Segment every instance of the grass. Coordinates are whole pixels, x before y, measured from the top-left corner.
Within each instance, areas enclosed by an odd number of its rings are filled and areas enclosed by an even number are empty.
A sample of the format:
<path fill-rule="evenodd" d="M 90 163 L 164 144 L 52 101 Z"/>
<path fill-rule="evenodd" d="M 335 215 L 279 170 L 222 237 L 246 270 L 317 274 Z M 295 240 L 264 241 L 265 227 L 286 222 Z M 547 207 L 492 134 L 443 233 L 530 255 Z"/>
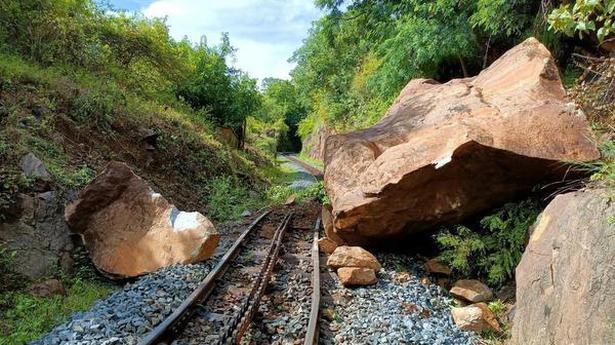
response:
<path fill-rule="evenodd" d="M 11 292 L 0 295 L 0 302 L 13 304 L 10 308 L 4 311 L 0 323 L 0 345 L 13 345 L 22 344 L 37 339 L 56 326 L 64 321 L 75 312 L 89 309 L 94 302 L 108 295 L 113 290 L 112 286 L 96 281 L 84 280 L 77 278 L 70 281 L 66 296 L 59 295 L 48 298 L 35 297 L 25 292 Z"/>
<path fill-rule="evenodd" d="M 297 158 L 307 164 L 315 167 L 321 170 L 322 171 L 324 171 L 324 164 L 322 161 L 312 158 L 308 156 L 303 152 L 300 153 L 300 154 L 296 156 Z"/>

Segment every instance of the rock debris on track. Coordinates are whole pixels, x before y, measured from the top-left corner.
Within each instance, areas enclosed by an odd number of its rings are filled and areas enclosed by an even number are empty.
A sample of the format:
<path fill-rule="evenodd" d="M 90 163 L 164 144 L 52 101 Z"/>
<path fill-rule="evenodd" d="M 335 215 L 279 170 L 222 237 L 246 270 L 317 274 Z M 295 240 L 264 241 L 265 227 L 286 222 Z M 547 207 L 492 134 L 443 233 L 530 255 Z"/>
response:
<path fill-rule="evenodd" d="M 477 340 L 475 335 L 459 330 L 452 320 L 450 308 L 453 302 L 446 292 L 436 285 L 423 285 L 420 280 L 425 274 L 421 266 L 408 256 L 396 254 L 376 254 L 383 267 L 378 274 L 379 278 L 376 285 L 351 289 L 344 288 L 335 276 L 325 268 L 321 270 L 323 278 L 323 302 L 321 303 L 320 344 L 392 344 L 453 345 L 475 344 Z M 321 263 L 325 259 L 321 255 Z"/>

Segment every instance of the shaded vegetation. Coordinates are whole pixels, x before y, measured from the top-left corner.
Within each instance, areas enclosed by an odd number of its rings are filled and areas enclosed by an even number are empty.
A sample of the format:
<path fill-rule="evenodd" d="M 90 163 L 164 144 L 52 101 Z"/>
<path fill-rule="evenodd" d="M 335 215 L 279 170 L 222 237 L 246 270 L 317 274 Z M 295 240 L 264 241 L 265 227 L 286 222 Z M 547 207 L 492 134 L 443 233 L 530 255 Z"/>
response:
<path fill-rule="evenodd" d="M 529 200 L 516 203 L 508 203 L 494 213 L 484 217 L 475 225 L 459 225 L 452 229 L 446 230 L 436 235 L 436 240 L 443 250 L 439 258 L 464 275 L 471 275 L 478 276 L 494 285 L 500 285 L 513 277 L 515 269 L 520 260 L 529 237 L 529 228 L 535 221 L 541 210 L 540 206 L 534 201 Z"/>

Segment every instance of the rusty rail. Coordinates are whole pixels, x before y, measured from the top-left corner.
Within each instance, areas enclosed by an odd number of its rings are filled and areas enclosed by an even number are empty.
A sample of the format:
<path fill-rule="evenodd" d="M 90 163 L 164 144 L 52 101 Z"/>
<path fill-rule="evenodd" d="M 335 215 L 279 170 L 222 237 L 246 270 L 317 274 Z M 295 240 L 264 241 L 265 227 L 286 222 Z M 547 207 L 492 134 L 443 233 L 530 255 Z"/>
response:
<path fill-rule="evenodd" d="M 195 307 L 209 297 L 215 286 L 217 281 L 227 270 L 231 262 L 237 255 L 239 248 L 246 238 L 261 220 L 271 212 L 267 210 L 251 223 L 235 242 L 232 247 L 228 250 L 215 267 L 199 285 L 195 291 L 170 315 L 155 328 L 145 336 L 138 345 L 151 345 L 156 344 L 160 345 L 167 344 L 179 334 L 185 324 L 195 311 Z"/>
<path fill-rule="evenodd" d="M 320 290 L 320 274 L 319 251 L 318 242 L 321 219 L 318 218 L 315 225 L 313 242 L 311 250 L 312 262 L 313 269 L 312 276 L 312 285 L 313 289 L 312 293 L 311 310 L 305 338 L 304 345 L 313 345 L 318 344 L 318 324 L 320 305 L 320 299 L 321 295 Z"/>
<path fill-rule="evenodd" d="M 277 229 L 269 249 L 268 254 L 260 272 L 253 285 L 248 298 L 244 302 L 240 311 L 231 322 L 223 336 L 217 343 L 217 345 L 227 345 L 240 344 L 243 335 L 249 327 L 252 319 L 258 308 L 262 296 L 266 288 L 276 263 L 280 248 L 282 238 L 287 229 L 293 214 L 289 212 Z"/>

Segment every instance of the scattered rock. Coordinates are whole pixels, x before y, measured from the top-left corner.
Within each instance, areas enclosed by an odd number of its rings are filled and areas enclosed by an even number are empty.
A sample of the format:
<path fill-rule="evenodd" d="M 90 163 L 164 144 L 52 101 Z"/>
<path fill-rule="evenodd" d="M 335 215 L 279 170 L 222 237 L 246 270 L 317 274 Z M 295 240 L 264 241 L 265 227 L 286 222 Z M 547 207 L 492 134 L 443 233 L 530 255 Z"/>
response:
<path fill-rule="evenodd" d="M 447 277 L 438 277 L 436 280 L 436 285 L 440 286 L 442 289 L 447 290 L 450 288 L 450 279 Z"/>
<path fill-rule="evenodd" d="M 297 194 L 291 194 L 286 200 L 284 204 L 287 205 L 291 205 L 295 204 L 297 196 L 295 195 Z"/>
<path fill-rule="evenodd" d="M 377 272 L 382 268 L 376 257 L 366 250 L 360 247 L 354 246 L 355 247 L 347 246 L 338 246 L 328 259 L 327 266 L 336 269 L 343 267 L 357 267 L 370 268 Z"/>
<path fill-rule="evenodd" d="M 32 153 L 29 153 L 22 157 L 21 164 L 21 168 L 23 175 L 27 177 L 31 177 L 39 179 L 46 181 L 51 181 L 52 178 L 41 160 Z"/>
<path fill-rule="evenodd" d="M 450 294 L 435 285 L 422 285 L 419 278 L 423 271 L 421 263 L 405 255 L 388 253 L 376 256 L 383 267 L 378 273 L 378 282 L 374 285 L 355 287 L 351 289 L 345 288 L 338 279 L 323 279 L 323 297 L 330 295 L 332 299 L 323 298 L 323 308 L 334 308 L 335 312 L 329 319 L 323 317 L 321 327 L 324 331 L 321 335 L 321 344 L 421 344 L 460 345 L 477 344 L 477 336 L 471 332 L 462 331 L 454 324 L 450 310 Z M 398 283 L 394 279 L 398 273 L 399 267 L 404 267 L 410 280 Z"/>
<path fill-rule="evenodd" d="M 325 237 L 318 240 L 318 245 L 321 251 L 327 254 L 332 254 L 335 250 L 337 248 L 337 244 L 333 241 L 330 239 L 326 237 Z"/>
<path fill-rule="evenodd" d="M 516 270 L 516 303 L 512 333 L 512 343 L 521 345 L 548 344 L 615 344 L 615 329 L 612 324 L 615 313 L 615 297 L 613 288 L 615 284 L 615 267 L 612 262 L 615 257 L 615 224 L 608 218 L 615 215 L 615 204 L 612 200 L 613 189 L 599 189 L 574 192 L 557 196 L 545 209 L 535 224 L 528 245 Z"/>
<path fill-rule="evenodd" d="M 252 212 L 248 210 L 246 210 L 242 212 L 241 217 L 248 217 L 252 216 Z"/>
<path fill-rule="evenodd" d="M 63 285 L 59 280 L 55 279 L 50 279 L 40 283 L 36 284 L 30 287 L 30 293 L 35 296 L 40 297 L 45 297 L 43 298 L 50 297 L 56 295 L 65 295 L 66 291 Z"/>
<path fill-rule="evenodd" d="M 438 260 L 434 258 L 427 261 L 424 265 L 426 271 L 431 274 L 439 274 L 448 275 L 452 274 L 452 270 L 446 265 L 442 263 Z"/>
<path fill-rule="evenodd" d="M 343 267 L 336 270 L 341 283 L 345 286 L 354 286 L 371 285 L 376 283 L 377 279 L 374 270 L 370 268 L 356 267 Z"/>
<path fill-rule="evenodd" d="M 449 292 L 454 296 L 474 303 L 490 301 L 493 297 L 493 292 L 488 286 L 477 280 L 471 279 L 466 279 L 462 280 L 458 280 Z"/>
<path fill-rule="evenodd" d="M 95 265 L 102 271 L 113 277 L 131 277 L 154 271 L 159 268 L 179 263 L 185 264 L 203 261 L 211 256 L 218 244 L 219 236 L 211 222 L 198 212 L 181 212 L 159 194 L 154 192 L 145 181 L 133 173 L 125 163 L 111 162 L 80 194 L 80 198 L 66 208 L 65 217 L 72 231 L 81 235 Z"/>
<path fill-rule="evenodd" d="M 396 272 L 393 277 L 394 281 L 397 283 L 404 283 L 410 281 L 411 277 L 411 275 L 407 272 Z"/>
<path fill-rule="evenodd" d="M 428 286 L 432 284 L 431 280 L 427 277 L 422 277 L 421 280 L 421 284 L 426 285 L 424 286 Z"/>
<path fill-rule="evenodd" d="M 479 332 L 489 330 L 493 330 L 498 332 L 502 331 L 496 317 L 487 306 L 487 304 L 481 302 L 464 307 L 460 307 L 452 308 L 451 312 L 455 323 L 460 329 Z"/>
<path fill-rule="evenodd" d="M 600 157 L 588 123 L 583 113 L 567 100 L 557 67 L 549 51 L 533 37 L 509 51 L 476 77 L 452 80 L 444 84 L 425 79 L 411 80 L 380 122 L 370 128 L 346 134 L 329 136 L 326 141 L 325 160 L 325 185 L 332 204 L 336 233 L 350 245 L 372 243 L 376 239 L 388 239 L 439 228 L 435 225 L 456 223 L 529 191 L 539 182 L 560 181 L 570 172 L 563 162 L 587 162 Z"/>

